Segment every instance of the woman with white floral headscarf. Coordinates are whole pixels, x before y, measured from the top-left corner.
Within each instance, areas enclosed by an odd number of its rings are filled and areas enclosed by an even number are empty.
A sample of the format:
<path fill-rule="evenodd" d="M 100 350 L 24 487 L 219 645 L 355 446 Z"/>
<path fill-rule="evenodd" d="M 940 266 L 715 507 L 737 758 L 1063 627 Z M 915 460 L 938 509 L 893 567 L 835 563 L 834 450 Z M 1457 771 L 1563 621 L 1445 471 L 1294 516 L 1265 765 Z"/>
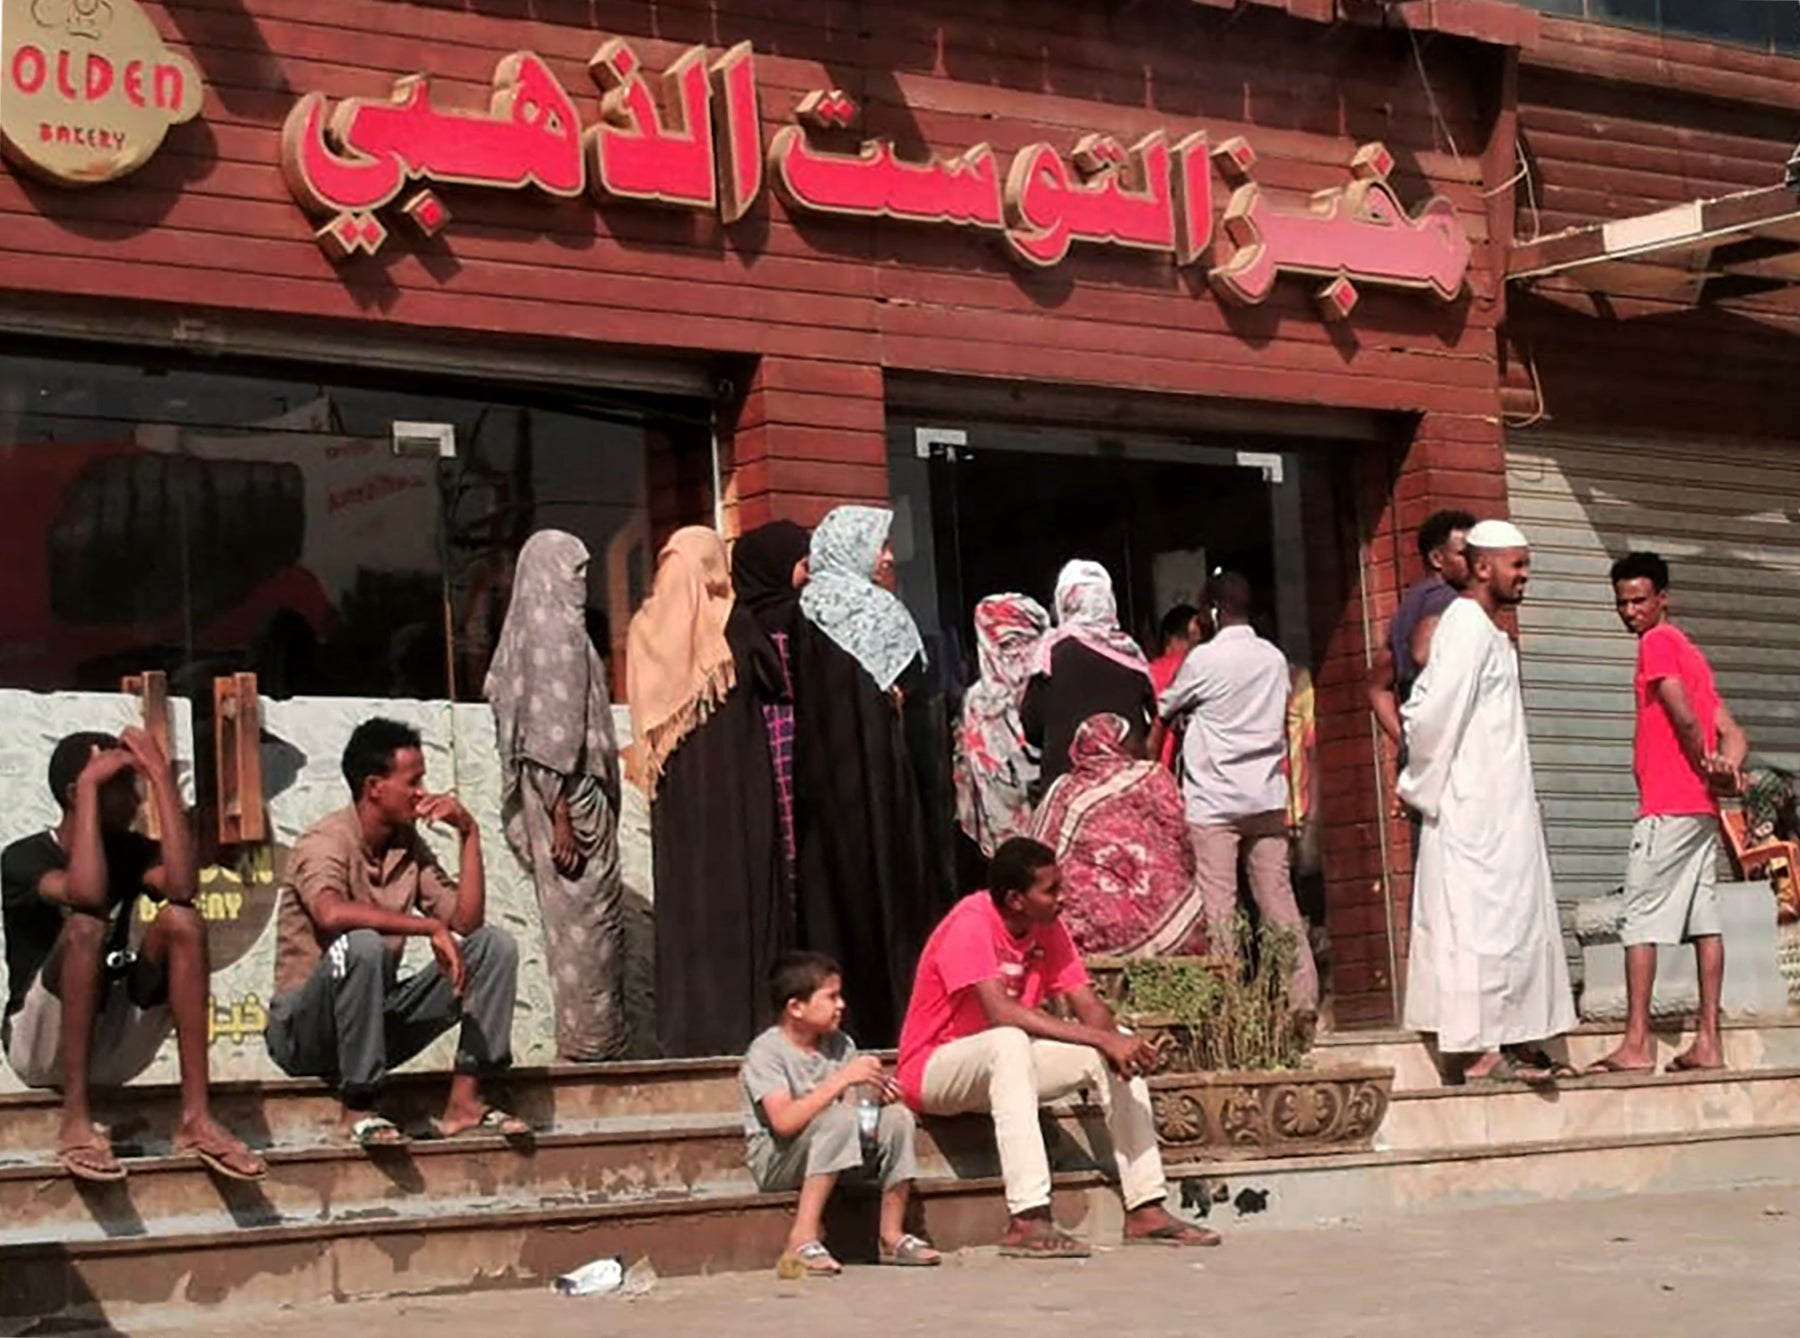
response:
<path fill-rule="evenodd" d="M 532 876 L 540 910 L 560 1060 L 588 1062 L 622 1057 L 628 1039 L 622 995 L 624 928 L 617 829 L 620 801 L 618 758 L 605 673 L 584 627 L 589 553 L 578 537 L 548 529 L 530 536 L 519 554 L 507 615 L 483 690 L 494 711 L 503 771 L 502 819 L 510 847 Z"/>
<path fill-rule="evenodd" d="M 926 853 L 918 776 L 907 746 L 903 711 L 907 692 L 922 690 L 923 644 L 912 617 L 893 591 L 893 557 L 888 535 L 893 513 L 884 509 L 849 505 L 829 512 L 813 533 L 795 640 L 796 754 L 796 823 L 799 847 L 798 888 L 802 945 L 831 954 L 843 966 L 850 1027 L 863 1045 L 890 1045 L 896 1040 L 918 955 L 942 897 Z"/>
<path fill-rule="evenodd" d="M 1071 766 L 1071 747 L 1077 730 L 1091 715 L 1116 714 L 1127 721 L 1128 731 L 1124 746 L 1136 756 L 1144 756 L 1157 715 L 1150 665 L 1138 644 L 1120 627 L 1112 579 L 1105 567 L 1094 561 L 1076 560 L 1065 564 L 1056 584 L 1053 612 L 1058 626 L 1040 642 L 1020 713 L 1027 739 L 1042 751 L 1041 772 L 1033 798 L 1039 798 Z"/>

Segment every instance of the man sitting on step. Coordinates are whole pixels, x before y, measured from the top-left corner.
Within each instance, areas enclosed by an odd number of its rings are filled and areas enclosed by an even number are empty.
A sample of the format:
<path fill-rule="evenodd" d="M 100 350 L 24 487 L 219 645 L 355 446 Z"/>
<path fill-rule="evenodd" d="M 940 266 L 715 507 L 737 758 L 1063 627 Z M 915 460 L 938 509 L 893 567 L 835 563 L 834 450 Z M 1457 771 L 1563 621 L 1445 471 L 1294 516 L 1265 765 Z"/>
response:
<path fill-rule="evenodd" d="M 1010 1221 L 1000 1254 L 1034 1258 L 1085 1258 L 1089 1246 L 1057 1228 L 1051 1215 L 1051 1173 L 1038 1115 L 1040 1105 L 1085 1089 L 1105 1107 L 1126 1209 L 1125 1243 L 1183 1246 L 1217 1245 L 1219 1235 L 1176 1219 L 1164 1206 L 1166 1187 L 1144 1075 L 1155 1058 L 1149 1044 L 1120 1031 L 1111 1011 L 1097 996 L 1061 915 L 1062 882 L 1053 851 L 1035 840 L 1016 837 L 1000 845 L 989 866 L 988 889 L 962 898 L 933 932 L 922 953 L 900 1042 L 898 1080 L 907 1102 L 925 1115 L 992 1114 Z M 1055 1018 L 1039 1006 L 1057 996 L 1067 1000 L 1076 1021 Z"/>
<path fill-rule="evenodd" d="M 178 1041 L 181 1108 L 173 1146 L 230 1179 L 255 1180 L 266 1174 L 265 1162 L 213 1119 L 208 1103 L 209 971 L 204 923 L 193 904 L 197 884 L 194 846 L 170 762 L 159 744 L 142 730 L 128 729 L 121 738 L 87 731 L 60 740 L 49 762 L 48 783 L 63 813 L 57 827 L 12 843 L 0 858 L 0 891 L 9 981 L 2 1036 L 9 1065 L 28 1086 L 61 1088 L 63 1099 L 58 1161 L 71 1176 L 88 1181 L 118 1181 L 127 1175 L 102 1131 L 91 1121 L 90 1087 L 122 1085 L 149 1067 L 173 1027 Z M 164 838 L 160 844 L 131 830 L 140 810 L 139 777 L 148 788 Z M 162 903 L 136 950 L 131 947 L 131 925 L 140 918 L 140 897 Z"/>
<path fill-rule="evenodd" d="M 375 1110 L 377 1089 L 389 1069 L 417 1054 L 452 1025 L 462 1024 L 448 1100 L 434 1131 L 440 1138 L 478 1132 L 519 1138 L 531 1132 L 524 1122 L 483 1102 L 478 1078 L 509 1065 L 518 955 L 514 939 L 502 928 L 485 924 L 485 883 L 477 823 L 454 796 L 426 794 L 421 736 L 409 726 L 377 717 L 356 727 L 343 755 L 343 771 L 354 801 L 304 832 L 293 847 L 281 896 L 275 987 L 266 1039 L 272 1060 L 289 1075 L 330 1077 L 340 1084 L 346 1133 L 365 1146 L 395 1146 L 407 1141 L 400 1128 Z M 459 879 L 448 877 L 415 827 L 418 820 L 447 825 L 460 837 Z M 428 937 L 435 961 L 405 980 L 397 974 L 407 937 Z"/>

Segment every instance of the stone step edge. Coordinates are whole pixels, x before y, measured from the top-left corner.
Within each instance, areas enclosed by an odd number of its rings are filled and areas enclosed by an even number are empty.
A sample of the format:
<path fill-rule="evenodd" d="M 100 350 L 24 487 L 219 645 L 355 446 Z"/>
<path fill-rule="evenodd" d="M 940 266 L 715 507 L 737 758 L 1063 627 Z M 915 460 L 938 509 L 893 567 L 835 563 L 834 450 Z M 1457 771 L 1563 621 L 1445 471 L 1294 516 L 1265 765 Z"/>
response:
<path fill-rule="evenodd" d="M 364 1236 L 501 1229 L 554 1228 L 610 1220 L 628 1221 L 671 1215 L 714 1217 L 760 1210 L 787 1209 L 798 1201 L 796 1192 L 760 1192 L 733 1186 L 710 1192 L 704 1187 L 687 1194 L 656 1196 L 598 1204 L 533 1204 L 515 1201 L 462 1200 L 422 1213 L 397 1213 L 390 1202 L 346 1206 L 341 1217 L 235 1228 L 182 1229 L 191 1218 L 147 1220 L 141 1233 L 97 1240 L 55 1239 L 0 1241 L 0 1263 L 12 1265 L 47 1255 L 63 1261 L 88 1256 L 144 1253 L 179 1248 L 232 1248 L 304 1242 L 356 1234 Z M 997 1177 L 968 1178 L 935 1177 L 916 1181 L 916 1194 L 927 1199 L 1003 1194 L 1003 1182 Z M 1065 1171 L 1052 1174 L 1056 1191 L 1080 1191 L 1105 1187 L 1107 1179 L 1098 1171 Z M 176 1229 L 157 1231 L 158 1222 Z"/>
<path fill-rule="evenodd" d="M 1530 1096 L 1546 1097 L 1553 1093 L 1599 1090 L 1653 1090 L 1717 1084 L 1800 1081 L 1800 1067 L 1784 1067 L 1620 1073 L 1610 1072 L 1587 1074 L 1539 1085 L 1520 1082 L 1398 1089 L 1390 1095 L 1393 1103 L 1448 1099 L 1470 1099 Z"/>
<path fill-rule="evenodd" d="M 691 1059 L 650 1059 L 613 1061 L 597 1064 L 558 1064 L 514 1068 L 496 1076 L 495 1083 L 571 1085 L 587 1082 L 609 1084 L 673 1078 L 734 1078 L 741 1063 L 739 1055 Z M 279 1098 L 285 1096 L 332 1097 L 335 1090 L 323 1080 L 307 1078 L 226 1079 L 212 1083 L 209 1091 L 216 1097 L 257 1096 Z M 1395 1044 L 1425 1044 L 1419 1032 L 1391 1029 L 1332 1031 L 1317 1036 L 1315 1050 Z M 179 1094 L 175 1083 L 137 1084 L 96 1093 L 97 1105 L 150 1097 L 174 1101 Z M 0 1093 L 0 1116 L 9 1111 L 58 1108 L 61 1099 L 55 1091 L 33 1089 Z M 435 1070 L 392 1073 L 386 1080 L 391 1089 L 431 1088 L 448 1082 L 450 1073 Z M 1800 1015 L 1726 1019 L 1721 1025 L 1727 1030 L 1800 1029 Z M 1623 1023 L 1584 1023 L 1569 1034 L 1586 1036 L 1622 1034 Z M 1691 1025 L 1692 1019 L 1657 1019 L 1652 1030 L 1659 1034 L 1678 1032 Z M 890 1065 L 896 1057 L 892 1050 L 870 1051 Z"/>
<path fill-rule="evenodd" d="M 443 1139 L 417 1139 L 393 1149 L 372 1149 L 352 1143 L 314 1143 L 256 1148 L 271 1166 L 354 1160 L 396 1163 L 420 1156 L 451 1156 L 478 1153 L 512 1154 L 528 1160 L 537 1148 L 562 1148 L 669 1142 L 742 1136 L 743 1126 L 740 1114 L 712 1113 L 624 1116 L 585 1125 L 540 1132 L 528 1140 L 511 1140 L 499 1135 L 473 1135 Z M 118 1158 L 132 1176 L 194 1170 L 199 1161 L 193 1155 L 159 1152 Z M 52 1154 L 39 1157 L 0 1161 L 0 1182 L 40 1179 L 64 1175 Z M 1055 1121 L 1069 1123 L 1102 1117 L 1100 1106 L 1068 1103 L 1043 1108 Z M 926 1118 L 926 1126 L 973 1120 L 976 1116 Z"/>
<path fill-rule="evenodd" d="M 1377 1045 L 1412 1044 L 1425 1045 L 1423 1033 L 1402 1028 L 1383 1028 L 1334 1030 L 1317 1034 L 1314 1049 L 1363 1047 Z M 1800 1029 L 1800 1012 L 1791 1011 L 1785 1014 L 1731 1017 L 1722 1019 L 1721 1028 L 1728 1031 Z M 1594 1021 L 1581 1023 L 1565 1035 L 1582 1037 L 1622 1035 L 1625 1029 L 1624 1021 Z M 1656 1017 L 1652 1023 L 1652 1034 L 1665 1036 L 1691 1030 L 1697 1020 L 1693 1014 Z"/>
<path fill-rule="evenodd" d="M 741 1115 L 722 1111 L 678 1114 L 625 1116 L 537 1133 L 530 1141 L 518 1144 L 498 1136 L 470 1136 L 448 1139 L 417 1139 L 389 1154 L 346 1143 L 313 1143 L 259 1149 L 272 1166 L 359 1159 L 403 1158 L 479 1152 L 508 1153 L 529 1158 L 534 1147 L 608 1146 L 634 1142 L 664 1142 L 732 1136 L 742 1131 Z M 1394 1091 L 1391 1099 L 1394 1104 L 1443 1100 L 1548 1098 L 1551 1093 L 1611 1090 L 1664 1090 L 1729 1083 L 1767 1083 L 1800 1081 L 1800 1067 L 1635 1074 L 1593 1074 L 1540 1087 L 1523 1084 L 1479 1085 Z M 61 1174 L 52 1155 L 0 1161 L 0 1182 L 37 1179 Z M 120 1158 L 133 1175 L 192 1170 L 196 1159 L 170 1152 Z M 1078 1121 L 1100 1117 L 1097 1106 L 1063 1105 L 1045 1109 L 1056 1119 Z M 1277 1160 L 1287 1162 L 1335 1157 L 1343 1154 L 1314 1152 Z"/>
<path fill-rule="evenodd" d="M 797 1197 L 794 1193 L 758 1193 L 733 1186 L 712 1192 L 703 1186 L 689 1193 L 591 1204 L 533 1204 L 512 1200 L 457 1200 L 426 1212 L 398 1212 L 390 1201 L 344 1207 L 341 1216 L 321 1220 L 232 1228 L 186 1229 L 182 1224 L 195 1219 L 151 1219 L 142 1233 L 100 1240 L 24 1239 L 0 1242 L 0 1263 L 13 1264 L 44 1256 L 66 1259 L 99 1254 L 133 1254 L 173 1248 L 229 1248 L 316 1240 L 352 1234 L 375 1235 L 562 1226 L 679 1214 L 706 1216 L 790 1207 Z M 1432 1163 L 1468 1163 L 1639 1149 L 1800 1138 L 1800 1123 L 1711 1130 L 1601 1136 L 1463 1147 L 1392 1150 L 1170 1164 L 1165 1175 L 1173 1190 L 1185 1182 L 1394 1168 Z M 1002 1194 L 1004 1185 L 997 1177 L 959 1178 L 921 1178 L 917 1191 L 922 1198 Z M 1063 1171 L 1052 1176 L 1058 1191 L 1082 1191 L 1108 1188 L 1108 1178 L 1099 1171 Z M 1770 1183 L 1800 1183 L 1800 1165 L 1791 1176 L 1770 1176 Z"/>

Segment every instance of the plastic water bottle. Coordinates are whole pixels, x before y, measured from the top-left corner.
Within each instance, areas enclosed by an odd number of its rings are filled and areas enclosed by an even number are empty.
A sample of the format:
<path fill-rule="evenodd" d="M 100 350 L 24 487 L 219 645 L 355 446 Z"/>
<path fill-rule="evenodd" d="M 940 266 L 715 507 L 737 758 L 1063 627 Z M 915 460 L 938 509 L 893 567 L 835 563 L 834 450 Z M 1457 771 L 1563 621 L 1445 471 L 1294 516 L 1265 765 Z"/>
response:
<path fill-rule="evenodd" d="M 855 1104 L 858 1130 L 863 1151 L 866 1156 L 871 1155 L 877 1146 L 880 1115 L 879 1097 L 874 1085 L 860 1082 L 853 1089 L 853 1100 Z"/>

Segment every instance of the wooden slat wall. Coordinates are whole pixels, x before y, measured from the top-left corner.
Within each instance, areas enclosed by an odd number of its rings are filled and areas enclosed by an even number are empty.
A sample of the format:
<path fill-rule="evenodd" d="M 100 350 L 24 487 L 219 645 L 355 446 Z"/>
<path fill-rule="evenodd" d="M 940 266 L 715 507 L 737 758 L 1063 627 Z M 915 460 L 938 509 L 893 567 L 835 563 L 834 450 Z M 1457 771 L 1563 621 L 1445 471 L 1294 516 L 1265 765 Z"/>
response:
<path fill-rule="evenodd" d="M 1534 169 L 1536 210 L 1524 189 L 1514 193 L 1521 240 L 1595 222 L 1639 215 L 1690 201 L 1778 183 L 1800 135 L 1800 60 L 1597 25 L 1545 18 L 1541 43 L 1523 55 L 1518 101 L 1519 136 Z M 1692 309 L 1678 302 L 1618 299 L 1598 304 L 1571 280 L 1550 280 L 1510 296 L 1503 365 L 1506 408 L 1550 427 L 1793 436 L 1792 383 L 1800 364 L 1800 304 L 1792 294 L 1740 300 L 1723 309 Z"/>
<path fill-rule="evenodd" d="M 869 131 L 949 152 L 983 139 L 1005 153 L 1040 137 L 1068 144 L 1090 128 L 1130 136 L 1155 127 L 1253 135 L 1265 182 L 1299 193 L 1339 183 L 1358 140 L 1383 136 L 1401 159 L 1401 189 L 1415 197 L 1429 185 L 1458 201 L 1476 238 L 1486 237 L 1479 154 L 1484 134 L 1466 71 L 1494 51 L 1459 42 L 1432 53 L 1441 131 L 1404 43 L 1392 33 L 1308 24 L 1259 8 L 1232 14 L 1161 0 L 1110 17 L 1104 6 L 976 1 L 906 7 L 833 1 L 800 10 L 779 0 L 683 0 L 653 4 L 418 0 L 175 0 L 148 7 L 162 29 L 192 52 L 210 85 L 201 120 L 173 131 L 158 158 L 129 180 L 93 192 L 65 192 L 0 177 L 0 288 L 144 299 L 500 334 L 533 333 L 661 348 L 775 355 L 804 361 L 1082 381 L 1375 408 L 1477 410 L 1492 390 L 1493 270 L 1482 247 L 1472 302 L 1444 311 L 1410 298 L 1369 295 L 1350 341 L 1325 329 L 1295 284 L 1263 311 L 1233 314 L 1167 260 L 1087 251 L 1048 275 L 1020 273 L 992 238 L 901 224 L 793 219 L 767 195 L 736 228 L 679 211 L 447 189 L 455 220 L 439 247 L 396 237 L 378 260 L 336 269 L 317 250 L 276 169 L 278 125 L 300 93 L 382 95 L 397 75 L 426 69 L 443 104 L 481 105 L 495 61 L 520 46 L 543 53 L 591 116 L 595 99 L 582 67 L 604 33 L 625 34 L 657 69 L 692 42 L 756 41 L 767 130 L 784 122 L 805 90 L 840 85 L 868 103 Z"/>
<path fill-rule="evenodd" d="M 145 0 L 158 27 L 193 56 L 209 85 L 203 113 L 130 180 L 87 192 L 53 190 L 0 172 L 0 294 L 60 295 L 102 310 L 122 300 L 336 321 L 395 333 L 461 331 L 477 342 L 532 336 L 695 355 L 734 378 L 739 394 L 719 411 L 729 522 L 746 527 L 780 514 L 811 520 L 837 501 L 886 497 L 884 375 L 922 373 L 1397 412 L 1394 448 L 1357 463 L 1370 535 L 1339 527 L 1319 570 L 1367 556 L 1375 631 L 1392 611 L 1410 528 L 1438 505 L 1500 498 L 1497 329 L 1502 303 L 1490 230 L 1508 222 L 1493 193 L 1512 169 L 1506 49 L 1450 35 L 1415 42 L 1403 30 L 1335 21 L 1325 0 L 1230 4 L 1151 0 L 1123 7 L 1064 0 L 922 0 L 906 6 L 863 0 L 530 0 Z M 1230 311 L 1170 260 L 1083 248 L 1047 274 L 1020 270 L 992 237 L 906 224 L 795 218 L 767 193 L 735 227 L 681 211 L 444 189 L 455 220 L 438 245 L 396 236 L 379 259 L 336 268 L 319 252 L 276 167 L 280 124 L 301 94 L 383 96 L 397 75 L 429 71 L 441 105 L 484 106 L 494 63 L 521 47 L 544 55 L 590 117 L 597 105 L 584 65 L 605 35 L 626 35 L 654 70 L 692 44 L 755 42 L 767 135 L 809 90 L 840 86 L 866 104 L 868 133 L 891 136 L 909 153 L 953 153 L 983 140 L 1004 154 L 1041 138 L 1070 147 L 1083 132 L 1249 135 L 1263 183 L 1292 196 L 1342 184 L 1357 145 L 1380 138 L 1397 157 L 1396 186 L 1410 203 L 1434 191 L 1454 200 L 1476 245 L 1469 297 L 1452 305 L 1368 290 L 1348 328 L 1326 327 L 1301 283 L 1286 283 L 1263 309 Z M 1344 972 L 1339 1016 L 1372 1022 L 1393 1016 L 1372 762 L 1362 695 L 1363 605 L 1354 584 L 1317 615 L 1328 916 Z M 1476 34 L 1497 14 L 1518 41 L 1517 10 L 1479 0 L 1408 4 L 1407 21 Z"/>

